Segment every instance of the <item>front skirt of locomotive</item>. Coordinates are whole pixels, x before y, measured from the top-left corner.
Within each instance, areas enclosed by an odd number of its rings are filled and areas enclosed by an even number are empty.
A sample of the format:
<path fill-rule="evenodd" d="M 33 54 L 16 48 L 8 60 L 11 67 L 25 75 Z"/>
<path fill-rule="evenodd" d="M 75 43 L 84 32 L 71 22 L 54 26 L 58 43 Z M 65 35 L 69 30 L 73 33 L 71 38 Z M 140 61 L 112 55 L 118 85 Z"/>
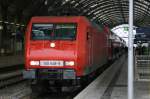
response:
<path fill-rule="evenodd" d="M 31 70 L 23 71 L 23 78 L 28 79 L 40 79 L 53 80 L 51 79 L 56 80 L 64 80 L 67 79 L 65 80 L 69 79 L 67 80 L 72 79 L 76 79 L 76 75 L 75 70 L 71 69 L 39 69 L 35 70 L 37 69 L 33 69 Z"/>

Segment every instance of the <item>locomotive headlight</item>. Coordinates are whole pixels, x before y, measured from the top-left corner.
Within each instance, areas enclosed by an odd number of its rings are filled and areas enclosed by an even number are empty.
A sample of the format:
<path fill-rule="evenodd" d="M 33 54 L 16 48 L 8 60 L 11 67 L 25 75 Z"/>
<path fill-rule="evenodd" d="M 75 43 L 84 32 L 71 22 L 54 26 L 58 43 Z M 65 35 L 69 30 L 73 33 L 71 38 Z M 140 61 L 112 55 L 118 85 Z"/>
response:
<path fill-rule="evenodd" d="M 65 64 L 67 66 L 74 66 L 75 64 L 75 62 L 73 61 L 66 61 Z"/>
<path fill-rule="evenodd" d="M 54 48 L 55 47 L 55 43 L 50 43 L 50 47 Z"/>
<path fill-rule="evenodd" d="M 39 61 L 30 61 L 30 65 L 39 65 Z"/>

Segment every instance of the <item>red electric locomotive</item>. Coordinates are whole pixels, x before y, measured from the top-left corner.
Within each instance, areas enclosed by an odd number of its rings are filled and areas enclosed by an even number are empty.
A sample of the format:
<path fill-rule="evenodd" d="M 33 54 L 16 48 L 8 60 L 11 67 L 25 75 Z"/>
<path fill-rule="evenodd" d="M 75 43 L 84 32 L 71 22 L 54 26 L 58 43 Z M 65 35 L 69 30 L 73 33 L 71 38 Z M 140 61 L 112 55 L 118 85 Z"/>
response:
<path fill-rule="evenodd" d="M 110 54 L 109 38 L 109 34 L 107 30 L 107 27 L 103 26 L 97 26 L 97 25 L 90 22 L 86 17 L 80 16 L 63 16 L 59 17 L 33 17 L 30 22 L 27 28 L 26 34 L 25 55 L 25 62 L 26 70 L 24 73 L 24 78 L 32 79 L 35 85 L 39 82 L 47 81 L 50 84 L 54 84 L 62 82 L 67 82 L 72 83 L 68 85 L 72 85 L 80 83 L 83 78 L 93 73 L 100 67 L 108 61 Z"/>

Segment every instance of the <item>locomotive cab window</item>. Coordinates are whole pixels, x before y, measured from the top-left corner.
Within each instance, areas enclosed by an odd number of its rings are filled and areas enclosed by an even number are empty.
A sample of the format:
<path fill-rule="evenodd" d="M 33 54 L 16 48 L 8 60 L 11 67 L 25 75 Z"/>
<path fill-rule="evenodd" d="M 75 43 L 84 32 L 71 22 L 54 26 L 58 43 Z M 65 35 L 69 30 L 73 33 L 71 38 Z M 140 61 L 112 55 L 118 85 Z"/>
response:
<path fill-rule="evenodd" d="M 32 26 L 32 30 L 31 39 L 34 40 L 75 40 L 76 36 L 77 27 L 76 24 L 72 23 L 61 23 L 59 24 L 33 24 Z"/>

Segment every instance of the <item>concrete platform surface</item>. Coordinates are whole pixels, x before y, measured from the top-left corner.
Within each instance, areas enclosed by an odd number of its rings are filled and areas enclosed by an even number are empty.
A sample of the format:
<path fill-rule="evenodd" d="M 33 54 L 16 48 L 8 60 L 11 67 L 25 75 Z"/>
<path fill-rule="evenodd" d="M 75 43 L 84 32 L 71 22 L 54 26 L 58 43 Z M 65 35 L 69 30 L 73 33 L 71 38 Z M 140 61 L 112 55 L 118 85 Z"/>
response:
<path fill-rule="evenodd" d="M 24 56 L 22 55 L 15 55 L 11 56 L 0 56 L 0 68 L 11 66 L 20 64 L 24 64 Z"/>
<path fill-rule="evenodd" d="M 102 98 L 104 94 L 105 96 L 106 90 L 112 90 L 107 88 L 109 87 L 107 86 L 110 86 L 110 83 L 115 80 L 112 78 L 117 78 L 115 77 L 117 73 L 120 69 L 121 68 L 123 63 L 124 63 L 125 57 L 126 56 L 122 56 L 121 58 L 114 63 L 95 80 L 81 92 L 75 97 L 73 98 L 76 99 L 101 99 L 101 96 Z"/>
<path fill-rule="evenodd" d="M 104 76 L 103 74 L 101 75 L 94 81 L 88 86 L 80 93 L 73 99 L 127 99 L 127 81 L 127 56 L 124 60 L 123 58 L 124 63 L 120 66 L 114 66 L 117 64 L 112 64 L 114 65 L 109 68 L 111 70 L 106 70 L 107 75 Z M 150 99 L 150 82 L 138 81 L 134 81 L 134 99 Z M 122 59 L 119 59 L 118 64 L 121 63 L 122 61 Z M 114 67 L 119 68 L 118 70 L 114 69 Z M 114 75 L 113 72 L 116 72 Z M 115 76 L 112 76 L 113 75 Z"/>
<path fill-rule="evenodd" d="M 122 69 L 120 74 L 118 75 L 120 75 L 117 81 L 115 82 L 117 83 L 114 83 L 112 92 L 109 99 L 127 99 L 127 62 L 125 62 L 126 64 L 125 63 Z M 138 81 L 134 81 L 134 95 L 135 99 L 150 99 L 150 82 Z M 106 97 L 108 96 L 104 96 Z M 105 98 L 107 99 L 109 98 Z"/>

